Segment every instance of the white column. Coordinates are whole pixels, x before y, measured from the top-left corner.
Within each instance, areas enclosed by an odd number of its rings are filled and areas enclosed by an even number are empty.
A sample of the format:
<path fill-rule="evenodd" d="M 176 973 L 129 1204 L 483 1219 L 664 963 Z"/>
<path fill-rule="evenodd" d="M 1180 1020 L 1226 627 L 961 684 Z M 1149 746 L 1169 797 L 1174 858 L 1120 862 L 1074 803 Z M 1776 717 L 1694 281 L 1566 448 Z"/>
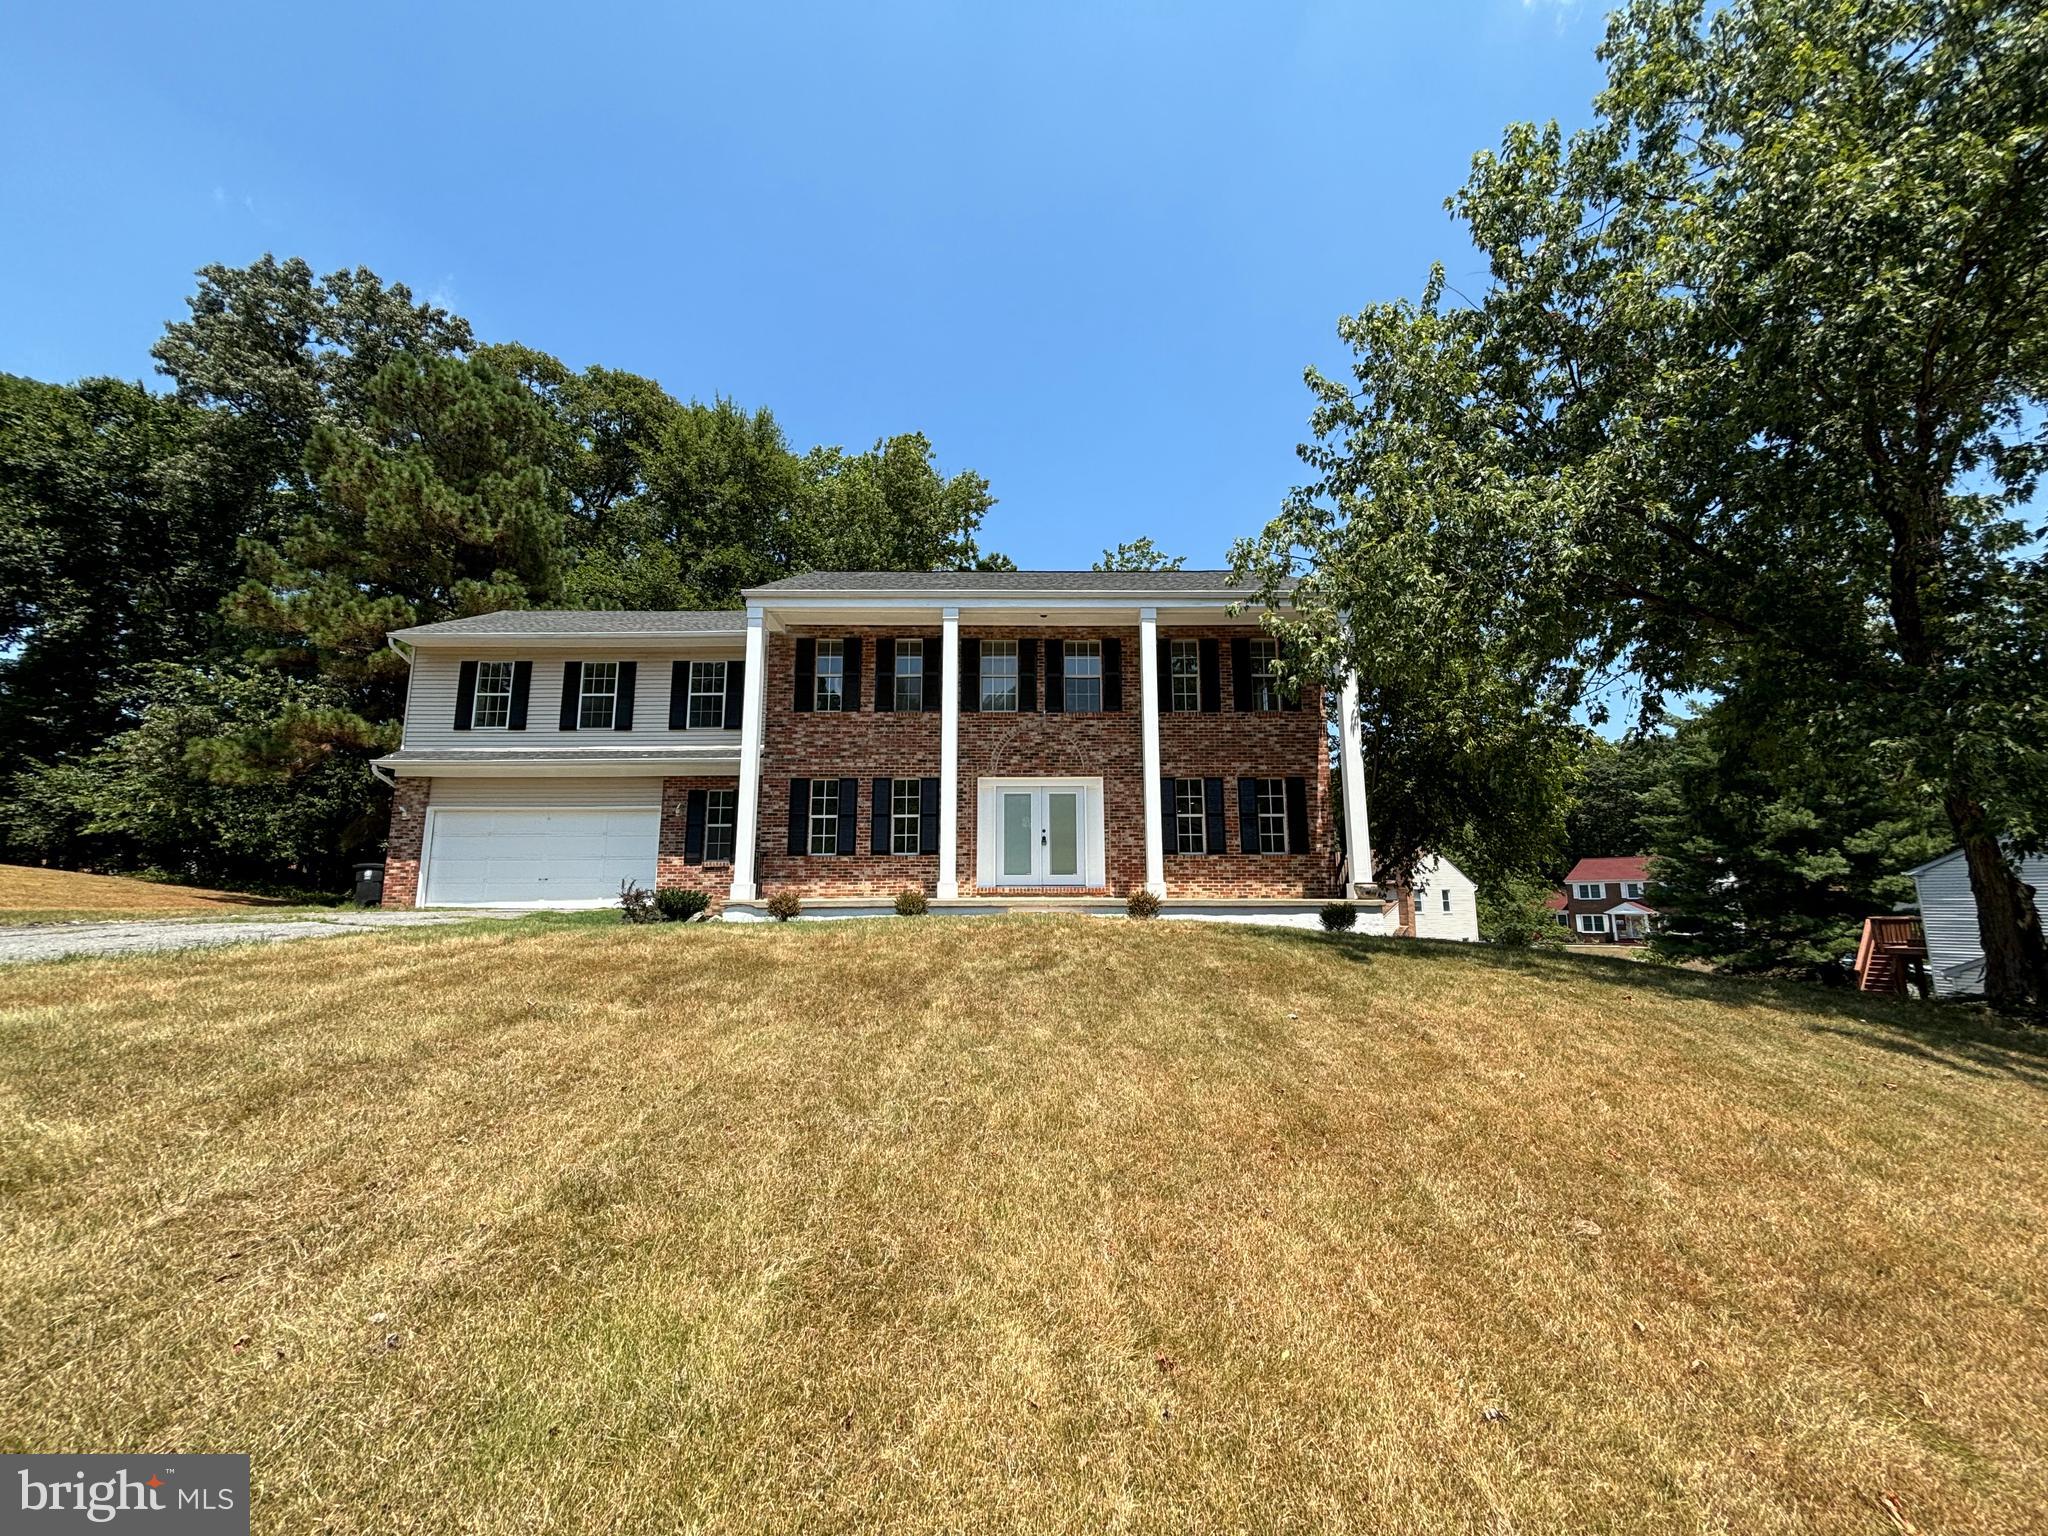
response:
<path fill-rule="evenodd" d="M 1359 715 L 1359 681 L 1355 671 L 1346 671 L 1340 695 L 1340 772 L 1345 836 L 1350 875 L 1346 895 L 1352 898 L 1375 893 L 1363 766 L 1362 726 Z"/>
<path fill-rule="evenodd" d="M 960 676 L 959 610 L 956 606 L 942 609 L 941 722 L 941 749 L 939 807 L 939 867 L 936 885 L 937 898 L 947 900 L 958 898 L 957 862 L 959 698 L 963 680 Z"/>
<path fill-rule="evenodd" d="M 1152 894 L 1163 898 L 1166 893 L 1163 868 L 1163 853 L 1159 716 L 1159 691 L 1156 608 L 1140 608 L 1140 651 L 1145 859 L 1145 885 Z"/>
<path fill-rule="evenodd" d="M 733 875 L 730 900 L 751 901 L 757 897 L 756 870 L 766 686 L 764 610 L 758 606 L 748 606 L 747 615 L 741 732 L 741 758 L 738 786 Z"/>

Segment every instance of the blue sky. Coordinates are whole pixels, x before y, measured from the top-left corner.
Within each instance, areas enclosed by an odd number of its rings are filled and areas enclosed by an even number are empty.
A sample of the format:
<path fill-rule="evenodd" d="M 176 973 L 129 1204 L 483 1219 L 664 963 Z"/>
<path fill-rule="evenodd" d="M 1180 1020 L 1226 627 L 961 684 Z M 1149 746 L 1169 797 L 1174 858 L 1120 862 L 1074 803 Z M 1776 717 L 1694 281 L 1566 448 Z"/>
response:
<path fill-rule="evenodd" d="M 1521 0 L 1434 4 L 1178 4 L 303 7 L 271 5 L 12 6 L 0 38 L 0 369 L 60 381 L 94 373 L 149 378 L 148 345 L 182 306 L 198 265 L 298 253 L 321 271 L 361 263 L 467 315 L 480 335 L 650 375 L 680 396 L 723 394 L 772 408 L 799 448 L 924 429 L 947 469 L 978 468 L 999 496 L 984 541 L 1028 566 L 1087 565 L 1106 544 L 1145 533 L 1197 564 L 1220 564 L 1230 540 L 1260 528 L 1294 480 L 1308 405 L 1302 367 L 1342 364 L 1333 322 L 1366 303 L 1417 292 L 1432 258 L 1471 278 L 1479 264 L 1440 206 L 1471 158 L 1519 117 L 1582 122 L 1598 83 L 1599 7 Z"/>

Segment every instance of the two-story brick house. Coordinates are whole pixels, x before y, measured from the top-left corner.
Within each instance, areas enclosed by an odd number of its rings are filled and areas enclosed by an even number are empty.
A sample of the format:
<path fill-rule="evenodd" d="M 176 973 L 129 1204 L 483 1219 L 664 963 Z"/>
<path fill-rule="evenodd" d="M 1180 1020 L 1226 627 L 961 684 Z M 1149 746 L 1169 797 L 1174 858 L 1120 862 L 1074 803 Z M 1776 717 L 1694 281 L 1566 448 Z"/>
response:
<path fill-rule="evenodd" d="M 1649 887 L 1648 856 L 1581 858 L 1569 872 L 1562 898 L 1553 908 L 1574 942 L 1636 944 L 1645 942 L 1658 914 L 1646 901 Z"/>
<path fill-rule="evenodd" d="M 376 764 L 395 786 L 384 901 L 389 905 L 594 906 L 615 901 L 621 881 L 711 890 L 740 914 L 779 889 L 825 905 L 875 901 L 916 885 L 942 903 L 1033 897 L 1113 898 L 1143 886 L 1182 902 L 1314 902 L 1342 892 L 1373 901 L 1355 710 L 1344 711 L 1350 835 L 1333 825 L 1324 693 L 1289 689 L 1277 647 L 1226 572 L 809 573 L 747 591 L 745 611 L 672 613 L 508 612 L 407 629 L 390 637 L 412 668 L 402 747 Z M 1354 870 L 1339 842 L 1362 851 Z"/>

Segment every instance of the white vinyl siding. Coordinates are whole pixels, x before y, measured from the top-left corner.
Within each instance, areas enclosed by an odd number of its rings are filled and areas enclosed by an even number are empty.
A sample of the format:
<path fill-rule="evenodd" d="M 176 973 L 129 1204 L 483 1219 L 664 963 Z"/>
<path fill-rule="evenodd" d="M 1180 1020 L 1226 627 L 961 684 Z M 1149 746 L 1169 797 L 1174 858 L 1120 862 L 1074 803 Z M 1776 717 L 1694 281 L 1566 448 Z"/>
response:
<path fill-rule="evenodd" d="M 1471 880 L 1450 861 L 1431 855 L 1417 869 L 1418 896 L 1415 905 L 1415 933 L 1418 938 L 1478 942 L 1479 938 L 1476 904 L 1476 888 Z"/>
<path fill-rule="evenodd" d="M 737 640 L 729 648 L 605 654 L 607 660 L 634 660 L 638 663 L 633 730 L 562 734 L 558 726 L 565 661 L 583 659 L 589 654 L 538 649 L 516 652 L 516 658 L 533 662 L 526 729 L 518 732 L 493 732 L 481 738 L 473 731 L 457 731 L 453 725 L 461 660 L 478 658 L 459 649 L 416 650 L 408 681 L 403 745 L 410 751 L 452 751 L 582 747 L 606 750 L 634 747 L 674 747 L 679 737 L 668 728 L 672 661 L 697 658 L 737 661 L 740 653 Z M 735 730 L 695 734 L 692 739 L 706 744 L 724 739 L 736 745 L 740 734 Z"/>
<path fill-rule="evenodd" d="M 1966 861 L 1959 850 L 1916 873 L 1914 879 L 1928 950 L 1928 965 L 1936 996 L 1972 995 L 1983 991 L 1983 954 L 1975 899 L 1970 885 Z M 2020 879 L 2035 887 L 2044 933 L 2048 933 L 2048 853 L 2023 860 Z"/>

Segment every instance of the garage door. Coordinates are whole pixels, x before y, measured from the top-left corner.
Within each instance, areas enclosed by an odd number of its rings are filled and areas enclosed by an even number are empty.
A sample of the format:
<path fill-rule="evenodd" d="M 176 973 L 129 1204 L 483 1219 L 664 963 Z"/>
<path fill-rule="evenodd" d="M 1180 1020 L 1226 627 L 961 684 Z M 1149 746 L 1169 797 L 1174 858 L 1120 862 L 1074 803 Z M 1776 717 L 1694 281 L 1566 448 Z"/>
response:
<path fill-rule="evenodd" d="M 657 809 L 443 809 L 430 811 L 424 905 L 591 906 L 616 902 L 622 882 L 629 879 L 648 889 L 655 884 L 659 814 Z"/>

